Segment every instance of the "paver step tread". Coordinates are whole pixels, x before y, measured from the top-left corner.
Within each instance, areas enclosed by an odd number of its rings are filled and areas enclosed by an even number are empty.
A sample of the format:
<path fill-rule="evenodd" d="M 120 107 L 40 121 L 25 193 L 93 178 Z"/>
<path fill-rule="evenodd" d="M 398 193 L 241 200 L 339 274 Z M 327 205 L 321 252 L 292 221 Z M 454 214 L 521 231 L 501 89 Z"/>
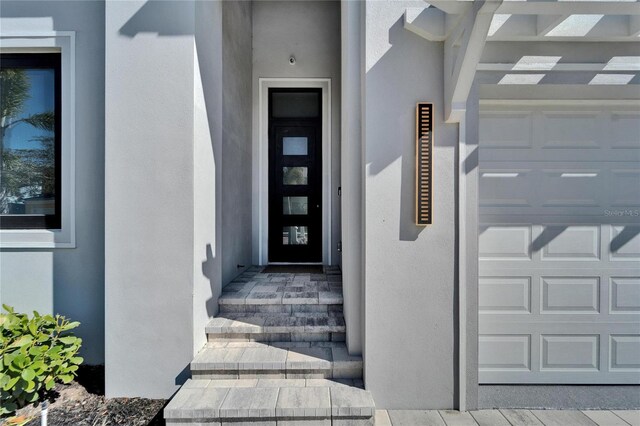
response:
<path fill-rule="evenodd" d="M 238 374 L 242 372 L 259 372 L 266 374 L 294 375 L 303 374 L 320 374 L 324 377 L 341 378 L 362 378 L 362 356 L 350 355 L 344 343 L 332 342 L 305 342 L 307 345 L 296 342 L 270 343 L 248 342 L 224 342 L 212 344 L 200 351 L 191 363 L 190 367 L 194 377 L 204 374 Z"/>
<path fill-rule="evenodd" d="M 375 407 L 371 394 L 367 391 L 345 383 L 323 380 L 310 380 L 304 380 L 304 387 L 299 379 L 295 381 L 283 380 L 276 382 L 253 380 L 190 380 L 183 386 L 165 408 L 164 413 L 165 419 L 184 422 L 194 418 L 201 422 L 229 419 L 237 421 L 244 419 L 274 420 L 279 419 L 311 420 L 316 419 L 369 419 L 375 415 Z"/>
<path fill-rule="evenodd" d="M 213 318 L 206 326 L 206 332 L 209 334 L 247 333 L 245 334 L 262 333 L 315 333 L 338 332 L 345 332 L 345 325 L 344 318 L 341 314 L 336 316 L 322 315 L 316 315 L 299 317 L 288 315 L 269 315 L 253 316 L 245 314 L 224 314 L 224 316 Z"/>
<path fill-rule="evenodd" d="M 342 286 L 332 286 L 329 284 L 318 284 L 294 286 L 268 285 L 257 285 L 250 282 L 235 285 L 230 289 L 224 289 L 218 301 L 219 305 L 241 305 L 245 304 L 268 305 L 286 304 L 329 305 L 343 304 Z"/>

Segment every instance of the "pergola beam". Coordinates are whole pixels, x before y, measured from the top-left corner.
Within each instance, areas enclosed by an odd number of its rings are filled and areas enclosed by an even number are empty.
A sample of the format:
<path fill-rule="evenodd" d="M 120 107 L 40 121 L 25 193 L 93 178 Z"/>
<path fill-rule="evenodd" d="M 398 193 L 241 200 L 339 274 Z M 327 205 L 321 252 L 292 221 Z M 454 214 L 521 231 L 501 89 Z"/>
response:
<path fill-rule="evenodd" d="M 567 19 L 568 15 L 537 15 L 536 19 L 537 35 L 540 36 L 544 36 L 556 27 L 562 22 Z"/>
<path fill-rule="evenodd" d="M 494 14 L 503 0 L 482 1 L 473 2 L 461 20 L 455 31 L 446 39 L 444 49 L 444 102 L 445 122 L 459 122 L 465 113 L 467 98 L 472 85 L 478 63 L 479 63 Z"/>
<path fill-rule="evenodd" d="M 547 62 L 522 64 L 520 63 L 479 63 L 477 67 L 477 71 L 524 73 L 537 71 L 544 72 L 636 72 L 640 71 L 640 63 L 629 62 L 609 63 L 559 63 L 551 64 Z"/>
<path fill-rule="evenodd" d="M 599 15 L 579 14 L 555 15 L 499 14 L 495 13 L 488 37 L 488 41 L 624 41 L 638 41 L 637 35 L 640 31 L 640 15 Z"/>
<path fill-rule="evenodd" d="M 467 8 L 471 2 L 471 0 L 464 0 L 460 1 L 456 0 L 431 0 L 426 2 L 435 7 L 448 14 L 462 14 L 466 12 Z"/>
<path fill-rule="evenodd" d="M 640 37 L 640 15 L 631 15 L 633 16 L 629 16 L 629 36 L 634 37 Z"/>
<path fill-rule="evenodd" d="M 505 0 L 500 7 L 497 13 L 502 14 L 519 14 L 552 15 L 590 14 L 611 15 L 640 15 L 640 3 L 636 1 L 557 1 Z"/>
<path fill-rule="evenodd" d="M 462 14 L 453 14 L 447 13 L 436 7 L 428 7 L 425 2 L 425 7 L 412 7 L 406 9 L 403 16 L 404 28 L 425 39 L 431 41 L 444 41 L 459 24 Z M 471 7 L 471 3 L 467 1 L 462 1 L 460 5 L 464 7 L 455 9 L 464 11 Z"/>
<path fill-rule="evenodd" d="M 404 15 L 404 28 L 425 39 L 431 41 L 444 41 L 447 35 L 446 30 L 446 13 L 437 8 L 425 7 L 423 8 L 406 8 Z"/>

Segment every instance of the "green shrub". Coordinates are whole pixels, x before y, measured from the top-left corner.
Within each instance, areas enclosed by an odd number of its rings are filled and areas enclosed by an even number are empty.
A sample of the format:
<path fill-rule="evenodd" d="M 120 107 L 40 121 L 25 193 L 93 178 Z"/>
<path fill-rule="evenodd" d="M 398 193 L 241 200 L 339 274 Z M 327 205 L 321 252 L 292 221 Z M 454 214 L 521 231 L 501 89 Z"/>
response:
<path fill-rule="evenodd" d="M 27 314 L 15 313 L 12 307 L 2 305 L 6 313 L 0 313 L 0 417 L 10 414 L 22 407 L 41 400 L 47 392 L 52 390 L 56 382 L 69 383 L 74 379 L 78 366 L 84 360 L 76 354 L 81 347 L 81 339 L 72 335 L 69 331 L 79 326 L 79 322 L 70 322 L 63 316 L 40 315 L 36 311 L 31 319 Z"/>

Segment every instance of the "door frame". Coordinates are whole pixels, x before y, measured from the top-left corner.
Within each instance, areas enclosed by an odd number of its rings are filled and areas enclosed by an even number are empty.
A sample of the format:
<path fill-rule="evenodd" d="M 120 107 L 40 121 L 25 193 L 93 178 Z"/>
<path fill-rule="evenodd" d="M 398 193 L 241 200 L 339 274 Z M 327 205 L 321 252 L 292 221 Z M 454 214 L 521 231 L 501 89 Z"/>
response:
<path fill-rule="evenodd" d="M 268 105 L 269 99 L 268 92 L 269 88 L 322 88 L 322 94 L 322 205 L 322 264 L 331 265 L 331 190 L 332 186 L 331 175 L 331 78 L 259 78 L 258 97 L 258 112 L 254 111 L 254 125 L 257 120 L 258 136 L 253 138 L 253 165 L 252 169 L 254 202 L 253 209 L 253 239 L 254 249 L 257 245 L 257 254 L 254 250 L 254 259 L 261 265 L 268 264 L 268 252 L 269 174 L 269 128 Z"/>

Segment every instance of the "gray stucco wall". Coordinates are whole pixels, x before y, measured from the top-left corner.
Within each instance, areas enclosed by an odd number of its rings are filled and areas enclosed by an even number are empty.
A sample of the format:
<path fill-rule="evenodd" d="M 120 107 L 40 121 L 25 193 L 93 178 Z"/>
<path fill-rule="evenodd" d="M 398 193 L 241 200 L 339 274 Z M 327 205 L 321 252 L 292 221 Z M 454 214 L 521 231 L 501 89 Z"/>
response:
<path fill-rule="evenodd" d="M 35 1 L 3 1 L 0 10 L 0 33 L 27 33 L 59 31 L 76 31 L 75 101 L 76 161 L 76 212 L 76 249 L 0 249 L 0 302 L 14 306 L 18 311 L 62 314 L 82 323 L 76 334 L 84 339 L 82 353 L 87 364 L 100 364 L 104 362 L 104 77 L 104 1 L 83 2 Z"/>
<path fill-rule="evenodd" d="M 342 206 L 342 260 L 344 312 L 346 328 L 346 341 L 349 352 L 353 354 L 361 354 L 363 345 L 363 320 L 364 284 L 363 257 L 364 235 L 363 204 L 363 172 L 364 168 L 362 142 L 362 105 L 361 101 L 362 77 L 362 50 L 363 28 L 361 20 L 364 5 L 360 2 L 341 2 L 341 62 L 342 73 L 341 134 L 343 143 L 341 144 Z"/>
<path fill-rule="evenodd" d="M 223 4 L 218 2 L 173 1 L 109 2 L 106 8 L 106 256 L 106 392 L 109 397 L 121 396 L 170 397 L 189 375 L 188 364 L 206 341 L 204 326 L 217 313 L 217 302 L 222 286 L 224 246 L 222 229 L 223 207 Z"/>
<path fill-rule="evenodd" d="M 185 377 L 186 369 L 193 356 L 194 210 L 194 34 L 195 8 L 193 2 L 107 2 L 105 39 L 106 53 L 105 185 L 106 379 L 107 397 L 124 396 L 169 397 Z"/>
<path fill-rule="evenodd" d="M 222 2 L 196 2 L 195 7 L 195 54 L 193 102 L 194 106 L 193 165 L 194 222 L 192 231 L 193 235 L 193 320 L 191 332 L 193 336 L 193 353 L 199 351 L 206 341 L 205 326 L 209 319 L 217 314 L 218 310 L 217 300 L 222 289 L 222 253 L 221 249 L 222 233 L 221 229 L 222 199 L 221 183 L 222 179 L 221 153 L 222 145 Z"/>
<path fill-rule="evenodd" d="M 251 214 L 252 199 L 251 186 L 252 141 L 251 137 L 252 97 L 251 89 L 252 75 L 252 1 L 228 1 L 222 3 L 222 28 L 223 42 L 222 49 L 223 109 L 222 154 L 224 161 L 222 165 L 222 235 L 222 281 L 225 285 L 243 270 L 239 265 L 247 267 L 251 264 L 252 247 L 251 242 L 252 219 Z"/>
<path fill-rule="evenodd" d="M 365 28 L 364 141 L 366 171 L 365 176 L 365 337 L 364 342 L 365 382 L 379 408 L 451 408 L 457 404 L 457 353 L 455 272 L 456 268 L 455 231 L 457 125 L 443 124 L 443 43 L 428 42 L 403 29 L 402 15 L 405 7 L 422 6 L 422 2 L 381 1 L 366 3 Z M 418 101 L 434 102 L 434 133 L 433 224 L 423 228 L 414 226 L 415 191 L 415 106 Z"/>
<path fill-rule="evenodd" d="M 331 255 L 333 264 L 340 264 L 341 260 L 336 244 L 340 241 L 340 199 L 336 191 L 340 183 L 340 79 L 341 75 L 340 60 L 340 3 L 336 1 L 258 1 L 253 3 L 253 106 L 259 105 L 259 78 L 269 77 L 316 78 L 331 78 L 332 96 L 331 124 L 332 128 L 332 167 L 331 171 L 332 189 L 331 234 L 332 238 Z M 255 239 L 253 243 L 254 250 L 253 258 L 256 262 L 258 243 Z M 257 120 L 254 119 L 253 138 L 258 134 Z M 292 66 L 288 61 L 292 54 L 296 59 L 296 64 Z M 254 155 L 254 162 L 259 159 Z"/>

